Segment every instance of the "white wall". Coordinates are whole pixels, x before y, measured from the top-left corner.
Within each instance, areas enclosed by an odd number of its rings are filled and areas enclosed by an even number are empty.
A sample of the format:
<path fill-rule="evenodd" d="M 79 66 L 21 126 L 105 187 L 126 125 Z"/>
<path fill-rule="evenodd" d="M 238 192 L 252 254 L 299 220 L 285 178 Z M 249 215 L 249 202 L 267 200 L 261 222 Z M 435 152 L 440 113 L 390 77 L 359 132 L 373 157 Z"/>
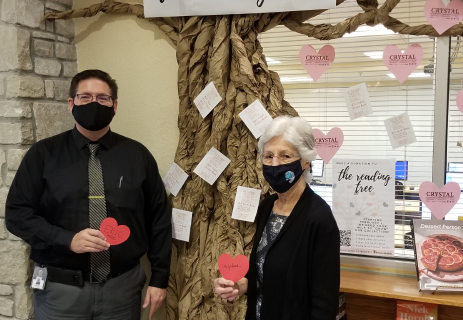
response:
<path fill-rule="evenodd" d="M 178 112 L 177 75 L 177 66 L 175 50 L 169 39 L 153 24 L 132 15 L 108 15 L 100 13 L 96 17 L 75 19 L 76 29 L 76 39 L 79 67 L 79 71 L 91 68 L 103 69 L 116 79 L 120 89 L 118 111 L 111 126 L 112 130 L 143 143 L 156 158 L 162 177 L 166 173 L 173 161 L 179 137 L 177 126 Z M 93 4 L 103 2 L 100 0 L 80 0 L 74 2 L 74 8 L 88 7 Z M 162 309 L 155 317 L 155 320 L 161 320 L 165 319 Z M 145 270 L 149 271 L 149 263 L 145 260 L 143 264 Z M 144 311 L 142 318 L 147 319 L 147 313 Z M 131 3 L 142 3 L 142 0 L 136 0 Z"/>

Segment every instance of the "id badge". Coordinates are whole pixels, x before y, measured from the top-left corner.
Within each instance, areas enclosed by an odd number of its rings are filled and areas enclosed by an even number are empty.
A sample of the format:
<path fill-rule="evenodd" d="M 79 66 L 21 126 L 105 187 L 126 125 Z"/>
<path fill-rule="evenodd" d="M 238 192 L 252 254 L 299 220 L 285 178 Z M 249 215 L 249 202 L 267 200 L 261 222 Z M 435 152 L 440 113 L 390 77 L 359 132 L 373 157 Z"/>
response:
<path fill-rule="evenodd" d="M 35 266 L 33 275 L 32 277 L 31 288 L 40 290 L 44 290 L 47 278 L 47 269 L 46 267 L 40 268 L 42 267 Z"/>

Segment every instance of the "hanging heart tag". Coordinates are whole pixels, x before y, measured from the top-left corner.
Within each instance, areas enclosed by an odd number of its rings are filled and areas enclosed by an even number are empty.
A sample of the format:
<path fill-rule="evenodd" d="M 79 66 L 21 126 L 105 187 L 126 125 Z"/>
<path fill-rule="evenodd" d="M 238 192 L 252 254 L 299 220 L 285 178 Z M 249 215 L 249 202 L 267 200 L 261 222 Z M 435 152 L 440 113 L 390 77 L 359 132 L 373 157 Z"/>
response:
<path fill-rule="evenodd" d="M 460 22 L 463 17 L 463 2 L 460 0 L 454 0 L 449 2 L 447 6 L 441 0 L 427 0 L 425 6 L 424 5 L 425 16 L 428 21 L 440 35 L 449 29 Z"/>
<path fill-rule="evenodd" d="M 400 83 L 403 83 L 410 75 L 420 64 L 423 58 L 423 51 L 422 47 L 418 44 L 411 44 L 403 54 L 398 47 L 394 45 L 388 45 L 385 49 L 383 55 L 383 61 L 386 66 L 392 73 Z"/>
<path fill-rule="evenodd" d="M 334 61 L 335 57 L 335 49 L 330 45 L 326 45 L 321 48 L 317 54 L 316 50 L 310 45 L 306 45 L 301 48 L 299 55 L 300 61 L 308 73 L 312 78 L 315 83 L 326 71 L 331 65 Z"/>
<path fill-rule="evenodd" d="M 450 182 L 446 184 L 440 189 L 432 182 L 426 181 L 421 184 L 419 188 L 419 193 L 421 201 L 430 209 L 432 213 L 437 219 L 442 220 L 445 216 L 455 205 L 459 201 L 461 193 L 459 184 L 455 182 Z"/>
<path fill-rule="evenodd" d="M 340 148 L 342 145 L 344 140 L 344 136 L 343 131 L 339 128 L 335 127 L 330 130 L 326 136 L 321 130 L 317 129 L 313 129 L 313 132 L 315 140 L 315 148 L 317 153 L 321 159 L 323 159 L 324 163 L 328 164 Z"/>

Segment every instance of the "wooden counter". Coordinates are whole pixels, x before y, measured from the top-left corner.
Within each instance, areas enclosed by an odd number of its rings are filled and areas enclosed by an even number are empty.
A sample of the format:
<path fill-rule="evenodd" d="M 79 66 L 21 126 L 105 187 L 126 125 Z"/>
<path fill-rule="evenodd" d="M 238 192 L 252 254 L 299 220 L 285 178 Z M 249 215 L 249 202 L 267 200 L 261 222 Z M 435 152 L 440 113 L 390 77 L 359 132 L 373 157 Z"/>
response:
<path fill-rule="evenodd" d="M 414 301 L 438 304 L 438 320 L 463 320 L 463 293 L 449 293 L 437 292 L 435 295 L 430 292 L 419 292 L 416 277 L 410 277 L 386 275 L 347 271 L 341 271 L 341 287 L 340 291 L 346 293 L 346 301 L 348 320 L 363 320 L 367 319 L 382 320 L 388 320 L 395 319 L 396 300 L 403 300 Z"/>

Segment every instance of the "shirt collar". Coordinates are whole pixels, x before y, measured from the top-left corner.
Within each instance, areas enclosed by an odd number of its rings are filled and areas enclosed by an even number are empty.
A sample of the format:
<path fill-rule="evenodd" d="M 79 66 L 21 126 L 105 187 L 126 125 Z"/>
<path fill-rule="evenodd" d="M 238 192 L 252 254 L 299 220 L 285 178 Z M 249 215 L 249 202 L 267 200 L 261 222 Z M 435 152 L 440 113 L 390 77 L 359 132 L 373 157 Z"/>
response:
<path fill-rule="evenodd" d="M 74 127 L 72 131 L 73 138 L 79 149 L 86 147 L 89 143 L 93 142 L 92 141 L 84 136 L 78 131 L 76 127 Z M 109 129 L 107 133 L 97 141 L 95 141 L 101 144 L 101 145 L 107 149 L 110 149 L 114 144 L 114 135 L 110 129 Z"/>

